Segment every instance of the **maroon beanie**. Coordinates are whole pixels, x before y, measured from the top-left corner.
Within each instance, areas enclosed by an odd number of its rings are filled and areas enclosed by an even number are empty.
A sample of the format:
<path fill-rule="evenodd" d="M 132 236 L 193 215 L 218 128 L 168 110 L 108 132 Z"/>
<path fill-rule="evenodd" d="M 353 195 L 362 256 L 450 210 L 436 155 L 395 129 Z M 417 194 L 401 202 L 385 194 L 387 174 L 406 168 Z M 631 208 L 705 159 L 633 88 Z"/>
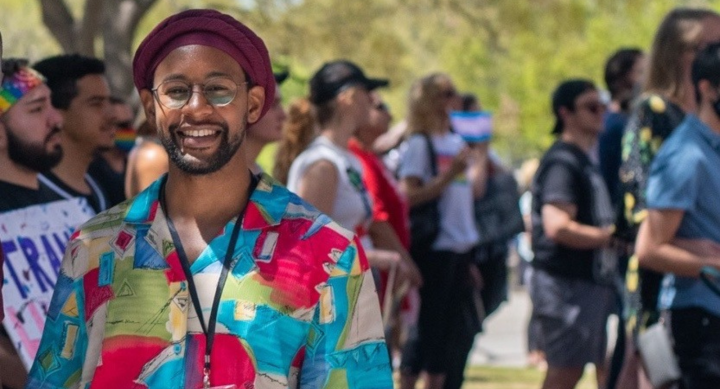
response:
<path fill-rule="evenodd" d="M 203 9 L 183 11 L 166 19 L 156 26 L 141 43 L 136 52 L 133 62 L 133 75 L 134 83 L 138 91 L 145 89 L 152 89 L 155 70 L 161 61 L 176 48 L 189 45 L 203 45 L 219 49 L 235 59 L 254 83 L 265 88 L 265 100 L 261 117 L 266 113 L 274 100 L 275 88 L 275 81 L 271 68 L 268 51 L 262 40 L 254 32 L 231 16 L 212 10 Z"/>

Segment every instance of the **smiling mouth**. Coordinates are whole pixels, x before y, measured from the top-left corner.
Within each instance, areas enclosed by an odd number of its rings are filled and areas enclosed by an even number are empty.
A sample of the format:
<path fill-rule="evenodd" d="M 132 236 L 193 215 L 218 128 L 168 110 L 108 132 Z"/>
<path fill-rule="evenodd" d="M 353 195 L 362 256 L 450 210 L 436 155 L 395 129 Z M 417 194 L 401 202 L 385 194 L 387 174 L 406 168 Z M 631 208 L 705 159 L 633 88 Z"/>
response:
<path fill-rule="evenodd" d="M 198 130 L 194 130 L 178 131 L 179 135 L 184 138 L 199 138 L 208 137 L 219 134 L 220 131 L 205 129 Z"/>

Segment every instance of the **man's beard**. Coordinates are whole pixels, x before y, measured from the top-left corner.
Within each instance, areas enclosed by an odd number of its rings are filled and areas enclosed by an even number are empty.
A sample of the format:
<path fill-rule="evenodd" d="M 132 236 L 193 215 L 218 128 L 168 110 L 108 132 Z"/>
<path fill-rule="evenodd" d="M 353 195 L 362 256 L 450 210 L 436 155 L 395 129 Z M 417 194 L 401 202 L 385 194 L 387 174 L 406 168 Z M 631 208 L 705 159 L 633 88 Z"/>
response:
<path fill-rule="evenodd" d="M 8 156 L 14 162 L 36 172 L 43 172 L 51 169 L 59 163 L 63 155 L 61 146 L 59 144 L 50 151 L 47 150 L 47 144 L 51 137 L 60 132 L 58 127 L 53 128 L 46 138 L 41 144 L 33 143 L 25 143 L 17 137 L 16 137 L 12 128 L 6 125 L 6 131 L 8 143 Z"/>
<path fill-rule="evenodd" d="M 178 139 L 178 142 L 182 142 L 181 136 L 172 134 L 177 134 L 178 125 L 171 125 L 168 132 L 160 132 L 160 140 L 166 150 L 171 161 L 181 170 L 186 173 L 193 175 L 204 175 L 216 172 L 226 165 L 238 151 L 244 140 L 247 126 L 246 116 L 243 119 L 243 130 L 231 139 L 229 139 L 229 129 L 226 123 L 212 123 L 222 128 L 220 136 L 221 142 L 217 152 L 209 159 L 200 163 L 185 159 L 183 153 L 178 145 L 173 138 Z"/>

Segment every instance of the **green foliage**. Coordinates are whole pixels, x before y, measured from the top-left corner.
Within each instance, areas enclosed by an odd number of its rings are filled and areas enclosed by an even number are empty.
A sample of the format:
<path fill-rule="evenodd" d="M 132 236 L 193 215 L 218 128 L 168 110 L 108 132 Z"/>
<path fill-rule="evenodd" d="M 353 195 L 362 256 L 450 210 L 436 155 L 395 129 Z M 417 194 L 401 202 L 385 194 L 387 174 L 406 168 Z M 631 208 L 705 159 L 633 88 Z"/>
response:
<path fill-rule="evenodd" d="M 603 87 L 602 74 L 605 59 L 620 46 L 633 46 L 648 49 L 654 32 L 665 13 L 675 6 L 702 6 L 720 10 L 717 0 L 369 0 L 361 1 L 330 0 L 162 0 L 157 3 L 144 18 L 134 36 L 134 47 L 163 18 L 182 9 L 196 7 L 216 8 L 232 14 L 255 30 L 267 42 L 275 66 L 291 69 L 291 77 L 282 88 L 286 102 L 307 94 L 307 80 L 324 61 L 340 58 L 353 60 L 365 68 L 368 75 L 389 78 L 392 86 L 382 91 L 398 121 L 404 115 L 407 90 L 414 79 L 435 71 L 444 71 L 452 76 L 459 90 L 477 94 L 484 108 L 494 113 L 496 133 L 494 148 L 511 163 L 540 154 L 552 141 L 549 131 L 552 125 L 549 98 L 551 91 L 563 79 L 571 77 L 587 77 Z M 58 52 L 59 48 L 41 22 L 38 1 L 0 0 L 4 12 L 0 15 L 7 56 L 27 56 L 34 60 Z M 83 0 L 67 0 L 75 14 L 82 12 Z M 271 153 L 264 153 L 264 158 L 271 159 Z"/>

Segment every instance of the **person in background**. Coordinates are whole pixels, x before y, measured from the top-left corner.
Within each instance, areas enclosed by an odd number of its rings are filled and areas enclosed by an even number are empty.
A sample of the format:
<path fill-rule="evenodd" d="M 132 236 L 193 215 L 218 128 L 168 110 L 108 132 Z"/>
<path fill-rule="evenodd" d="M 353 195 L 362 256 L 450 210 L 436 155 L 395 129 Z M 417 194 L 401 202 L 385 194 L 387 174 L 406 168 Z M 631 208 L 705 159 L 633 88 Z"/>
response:
<path fill-rule="evenodd" d="M 135 144 L 136 132 L 133 126 L 135 116 L 131 106 L 122 99 L 111 95 L 110 102 L 116 128 L 114 146 L 110 149 L 101 151 L 95 158 L 88 168 L 89 175 L 95 179 L 107 195 L 109 206 L 113 206 L 125 200 L 126 198 L 124 189 L 128 154 Z"/>
<path fill-rule="evenodd" d="M 171 160 L 169 172 L 138 196 L 95 217 L 76 232 L 68 245 L 28 387 L 33 388 L 129 388 L 141 386 L 150 389 L 213 388 L 392 388 L 392 378 L 373 281 L 365 255 L 353 233 L 345 229 L 264 174 L 257 176 L 250 173 L 243 140 L 248 123 L 255 123 L 271 108 L 275 86 L 266 45 L 252 30 L 229 15 L 206 9 L 192 9 L 173 15 L 158 24 L 140 44 L 133 59 L 133 77 L 148 121 L 154 124 Z"/>
<path fill-rule="evenodd" d="M 633 109 L 624 132 L 619 178 L 621 189 L 619 212 L 616 235 L 629 245 L 634 245 L 638 227 L 647 214 L 645 197 L 650 167 L 653 159 L 663 142 L 682 121 L 687 113 L 694 113 L 697 109 L 691 79 L 691 64 L 698 49 L 720 39 L 720 15 L 710 9 L 682 8 L 674 9 L 666 15 L 655 34 L 649 56 L 643 92 Z M 626 292 L 630 295 L 626 312 L 628 339 L 636 339 L 639 331 L 656 322 L 660 316 L 657 307 L 662 274 L 649 269 L 640 268 L 636 256 L 630 255 L 626 280 Z M 632 348 L 627 354 L 617 387 L 633 389 L 639 387 L 644 389 L 650 387 L 637 352 Z M 632 346 L 634 342 L 628 341 L 627 345 Z"/>
<path fill-rule="evenodd" d="M 288 78 L 288 73 L 275 73 L 276 89 L 275 99 L 272 104 L 266 115 L 256 123 L 248 127 L 246 138 L 248 162 L 254 174 L 259 174 L 264 170 L 257 164 L 257 158 L 265 146 L 270 143 L 275 142 L 281 139 L 283 125 L 287 117 L 282 105 L 282 95 L 280 92 L 280 85 Z"/>
<path fill-rule="evenodd" d="M 408 253 L 410 246 L 409 216 L 407 204 L 392 173 L 385 167 L 382 161 L 372 148 L 373 144 L 377 137 L 386 132 L 392 119 L 389 108 L 377 93 L 372 93 L 372 107 L 367 125 L 359 129 L 348 144 L 349 151 L 358 158 L 362 166 L 362 180 L 372 199 L 373 208 L 372 213 L 373 223 L 380 225 L 370 230 L 374 247 L 384 247 L 401 253 L 404 264 L 409 270 L 410 275 L 407 285 L 397 285 L 394 272 L 382 272 L 379 293 L 382 308 L 388 317 L 383 317 L 387 323 L 399 320 L 400 304 L 405 294 L 412 288 L 414 294 L 423 281 L 420 273 Z M 394 340 L 387 339 L 395 351 L 400 351 L 399 338 L 400 326 L 396 324 Z M 386 338 L 389 338 L 388 328 L 386 324 Z M 409 304 L 412 299 L 404 300 Z M 395 290 L 389 290 L 389 286 Z"/>
<path fill-rule="evenodd" d="M 598 145 L 600 168 L 610 193 L 613 204 L 618 204 L 620 194 L 619 179 L 619 171 L 621 160 L 621 146 L 623 133 L 630 114 L 632 101 L 637 97 L 641 90 L 646 62 L 643 52 L 636 48 L 621 48 L 611 55 L 605 64 L 604 77 L 611 98 L 605 118 L 604 129 L 599 138 Z"/>
<path fill-rule="evenodd" d="M 542 389 L 573 389 L 583 375 L 586 364 L 595 364 L 598 387 L 604 388 L 606 369 L 607 318 L 615 308 L 614 287 L 617 278 L 616 255 L 611 245 L 613 230 L 614 213 L 606 186 L 597 168 L 590 159 L 590 154 L 602 129 L 605 107 L 595 86 L 590 80 L 574 79 L 562 82 L 552 94 L 552 106 L 556 121 L 553 132 L 557 139 L 541 160 L 532 185 L 532 239 L 534 254 L 530 294 L 534 314 L 540 324 L 541 336 L 548 366 Z"/>
<path fill-rule="evenodd" d="M 411 277 L 411 269 L 403 258 L 403 252 L 397 251 L 401 244 L 384 247 L 385 241 L 376 246 L 375 238 L 380 234 L 387 239 L 388 225 L 374 222 L 372 216 L 372 199 L 362 180 L 363 169 L 361 163 L 348 149 L 348 142 L 359 130 L 367 126 L 372 105 L 371 91 L 379 87 L 388 86 L 388 80 L 368 78 L 356 64 L 342 59 L 324 64 L 310 80 L 310 100 L 314 106 L 320 134 L 293 162 L 288 177 L 288 188 L 332 218 L 345 228 L 354 231 L 359 236 L 371 266 L 376 270 L 389 271 L 396 267 L 398 286 Z"/>
<path fill-rule="evenodd" d="M 534 255 L 532 248 L 532 222 L 531 218 L 532 208 L 532 198 L 531 183 L 539 165 L 539 159 L 533 158 L 523 162 L 517 174 L 517 181 L 520 187 L 521 195 L 519 201 L 519 206 L 524 222 L 525 230 L 518 235 L 517 240 L 517 252 L 520 258 L 519 273 L 521 282 L 525 285 L 525 289 L 529 291 L 531 287 L 532 271 L 532 262 Z M 537 317 L 532 312 L 531 306 L 527 330 L 527 338 L 528 364 L 533 367 L 543 370 L 547 368 L 547 364 L 542 341 L 540 323 Z"/>
<path fill-rule="evenodd" d="M 460 136 L 450 131 L 449 112 L 460 109 L 460 99 L 451 78 L 446 74 L 434 73 L 415 81 L 409 91 L 407 122 L 407 138 L 400 147 L 399 170 L 400 189 L 411 208 L 436 200 L 439 213 L 439 233 L 435 241 L 411 241 L 411 255 L 419 268 L 424 282 L 420 290 L 421 301 L 417 329 L 406 342 L 403 352 L 401 366 L 401 389 L 414 388 L 421 372 L 425 372 L 425 387 L 429 389 L 444 389 L 446 377 L 461 364 L 463 372 L 467 355 L 457 351 L 467 349 L 466 345 L 455 343 L 463 340 L 453 335 L 464 331 L 463 302 L 479 285 L 479 275 L 472 263 L 479 236 L 473 217 L 473 201 L 475 193 L 480 193 L 483 189 L 475 185 L 481 183 L 470 175 L 471 151 Z M 433 163 L 427 141 L 435 151 L 437 175 L 433 176 Z M 473 282 L 471 273 L 475 274 L 477 281 Z"/>
<path fill-rule="evenodd" d="M 156 180 L 169 170 L 169 159 L 166 151 L 160 142 L 157 132 L 152 124 L 145 120 L 138 128 L 136 141 L 134 146 L 128 155 L 127 166 L 125 180 L 125 192 L 126 198 L 132 198 L 152 184 Z"/>
<path fill-rule="evenodd" d="M 63 116 L 63 133 L 62 137 L 64 156 L 58 165 L 40 176 L 41 181 L 65 198 L 84 197 L 97 214 L 110 206 L 106 192 L 87 171 L 97 152 L 110 150 L 114 145 L 116 126 L 114 122 L 114 115 L 110 102 L 110 89 L 105 73 L 105 65 L 100 59 L 73 54 L 68 54 L 47 58 L 35 64 L 34 68 L 46 77 L 48 85 L 52 91 L 52 102 L 54 107 L 60 111 Z"/>
<path fill-rule="evenodd" d="M 620 199 L 619 171 L 621 160 L 622 137 L 630 112 L 632 102 L 638 95 L 641 89 L 645 65 L 645 57 L 640 49 L 632 48 L 620 48 L 606 61 L 604 74 L 605 82 L 610 94 L 611 99 L 605 116 L 604 129 L 598 139 L 599 163 L 600 169 L 609 191 L 613 206 L 617 209 Z M 626 341 L 624 310 L 624 296 L 623 287 L 619 284 L 617 297 L 618 305 L 617 315 L 619 319 L 617 337 L 608 374 L 607 389 L 614 389 L 622 366 L 627 346 Z M 628 256 L 623 253 L 618 257 L 618 270 L 623 280 L 627 270 Z"/>
<path fill-rule="evenodd" d="M 29 68 L 26 60 L 18 59 L 5 59 L 2 64 L 3 79 L 0 90 L 0 167 L 0 217 L 3 213 L 63 199 L 38 179 L 40 172 L 51 168 L 59 163 L 62 156 L 61 135 L 62 118 L 59 112 L 52 107 L 50 90 L 39 73 Z M 2 325 L 0 327 L 0 380 L 6 387 L 19 389 L 24 387 L 27 377 L 26 369 Z"/>
<path fill-rule="evenodd" d="M 282 130 L 282 135 L 278 143 L 273 170 L 273 177 L 284 185 L 287 185 L 289 171 L 293 161 L 318 135 L 314 117 L 314 108 L 308 99 L 303 98 L 292 101 L 288 108 L 287 117 Z"/>
<path fill-rule="evenodd" d="M 641 265 L 667 274 L 661 290 L 660 309 L 668 310 L 674 349 L 681 372 L 681 388 L 686 389 L 714 389 L 720 386 L 720 298 L 698 278 L 703 265 L 720 269 L 720 203 L 716 200 L 720 190 L 720 177 L 717 173 L 720 159 L 720 41 L 700 50 L 692 65 L 692 80 L 697 101 L 697 115 L 688 112 L 683 121 L 665 141 L 653 160 L 647 187 L 647 200 L 648 214 L 640 229 L 636 245 L 638 258 Z"/>
<path fill-rule="evenodd" d="M 298 155 L 303 152 L 318 135 L 318 130 L 315 124 L 315 110 L 310 100 L 304 98 L 292 101 L 288 107 L 287 118 L 283 127 L 282 136 L 278 142 L 278 146 L 275 155 L 275 163 L 273 167 L 273 177 L 284 185 L 287 185 L 288 175 L 293 162 Z"/>

